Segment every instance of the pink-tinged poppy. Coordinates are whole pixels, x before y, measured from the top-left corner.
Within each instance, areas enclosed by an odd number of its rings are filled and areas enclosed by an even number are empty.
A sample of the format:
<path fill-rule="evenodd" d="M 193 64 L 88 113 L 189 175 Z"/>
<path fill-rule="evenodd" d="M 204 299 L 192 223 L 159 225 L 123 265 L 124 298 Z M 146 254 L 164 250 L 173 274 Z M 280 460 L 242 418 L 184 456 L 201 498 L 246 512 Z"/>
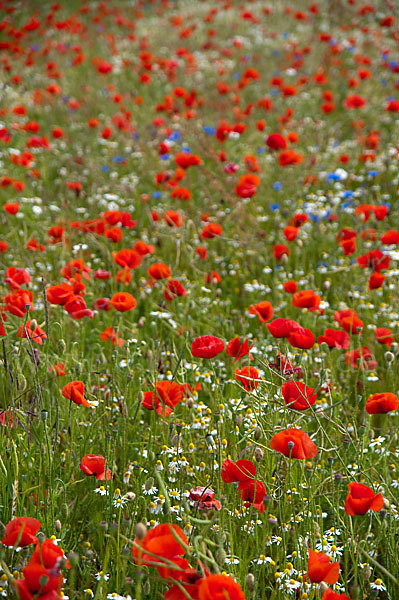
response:
<path fill-rule="evenodd" d="M 222 506 L 221 502 L 214 498 L 214 493 L 212 489 L 206 487 L 198 486 L 195 489 L 191 487 L 190 493 L 189 500 L 194 503 L 194 508 L 201 510 L 221 510 Z"/>
<path fill-rule="evenodd" d="M 331 562 L 330 557 L 322 552 L 316 552 L 309 548 L 308 553 L 308 577 L 311 582 L 316 583 L 324 582 L 333 585 L 339 580 L 340 567 L 339 562 Z"/>
<path fill-rule="evenodd" d="M 330 349 L 334 348 L 343 349 L 348 349 L 350 344 L 350 338 L 349 334 L 345 331 L 341 330 L 330 329 L 326 329 L 323 335 L 318 337 L 318 344 L 326 343 Z"/>
<path fill-rule="evenodd" d="M 268 366 L 283 375 L 294 374 L 300 378 L 303 374 L 301 366 L 294 366 L 293 362 L 285 355 L 279 352 L 278 351 L 273 363 L 269 363 Z"/>
<path fill-rule="evenodd" d="M 374 331 L 377 341 L 381 344 L 385 345 L 389 348 L 393 342 L 394 341 L 394 337 L 391 330 L 387 328 L 382 327 L 380 328 L 376 328 Z"/>
<path fill-rule="evenodd" d="M 237 368 L 235 371 L 235 377 L 237 381 L 243 385 L 246 391 L 252 391 L 258 387 L 258 383 L 259 373 L 257 369 L 251 366 L 246 366 L 241 369 Z"/>
<path fill-rule="evenodd" d="M 96 455 L 88 454 L 83 457 L 80 464 L 80 468 L 86 475 L 91 476 L 96 476 L 96 479 L 100 481 L 104 481 L 105 479 L 110 480 L 112 476 L 111 469 L 107 468 L 107 472 L 105 475 L 105 458 L 101 455 Z"/>
<path fill-rule="evenodd" d="M 274 435 L 270 442 L 270 447 L 288 457 L 294 458 L 302 460 L 309 459 L 315 457 L 318 451 L 317 447 L 305 432 L 299 429 L 289 428 L 291 429 L 286 429 Z"/>
<path fill-rule="evenodd" d="M 376 495 L 371 488 L 364 484 L 353 482 L 348 483 L 349 492 L 345 501 L 345 512 L 351 516 L 358 515 L 363 515 L 370 510 L 378 512 L 383 508 L 384 499 L 380 493 Z"/>
<path fill-rule="evenodd" d="M 192 342 L 191 351 L 193 356 L 203 358 L 213 358 L 222 352 L 223 352 L 225 346 L 224 341 L 217 337 L 210 335 L 205 335 L 197 338 Z"/>
<path fill-rule="evenodd" d="M 297 381 L 286 381 L 282 387 L 282 395 L 287 406 L 296 410 L 305 410 L 315 404 L 317 397 L 314 389 L 305 385 L 304 383 Z"/>
<path fill-rule="evenodd" d="M 77 404 L 86 406 L 90 408 L 90 403 L 86 400 L 85 395 L 85 391 L 84 382 L 77 380 L 79 381 L 74 381 L 67 384 L 62 388 L 61 392 L 63 397 L 71 400 Z"/>
<path fill-rule="evenodd" d="M 235 358 L 234 362 L 236 362 L 241 358 L 245 356 L 249 355 L 250 360 L 253 360 L 253 356 L 249 353 L 254 344 L 249 345 L 248 339 L 245 339 L 242 343 L 239 337 L 235 337 L 227 343 L 226 348 L 226 354 L 231 357 Z"/>
<path fill-rule="evenodd" d="M 381 393 L 376 393 L 372 395 L 367 399 L 365 409 L 368 414 L 383 414 L 398 409 L 399 405 L 399 400 L 397 395 L 393 393 L 387 392 Z"/>
<path fill-rule="evenodd" d="M 37 542 L 37 539 L 35 535 L 41 526 L 41 522 L 34 518 L 30 517 L 17 517 L 13 519 L 6 525 L 3 537 L 1 541 L 4 545 L 12 547 L 16 545 L 19 547 L 27 546 Z"/>

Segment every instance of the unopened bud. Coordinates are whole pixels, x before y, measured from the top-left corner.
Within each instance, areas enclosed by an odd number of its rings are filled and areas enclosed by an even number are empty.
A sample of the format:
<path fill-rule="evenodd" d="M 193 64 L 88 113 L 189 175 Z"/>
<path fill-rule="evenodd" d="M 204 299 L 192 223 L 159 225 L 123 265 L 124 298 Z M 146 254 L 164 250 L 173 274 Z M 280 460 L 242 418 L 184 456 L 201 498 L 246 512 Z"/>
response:
<path fill-rule="evenodd" d="M 186 406 L 189 408 L 192 408 L 194 406 L 194 402 L 193 398 L 189 397 L 191 398 L 188 398 L 186 402 Z"/>
<path fill-rule="evenodd" d="M 151 584 L 149 580 L 148 580 L 144 583 L 143 587 L 143 591 L 144 595 L 149 596 L 151 592 Z"/>
<path fill-rule="evenodd" d="M 258 441 L 262 436 L 262 431 L 260 427 L 258 425 L 255 429 L 254 434 L 254 439 Z"/>
<path fill-rule="evenodd" d="M 144 395 L 143 391 L 139 391 L 138 394 L 138 400 L 141 404 L 142 403 L 144 399 Z"/>
<path fill-rule="evenodd" d="M 389 364 L 393 362 L 395 357 L 393 353 L 389 351 L 387 351 L 386 353 L 385 351 L 384 357 L 387 363 Z"/>
<path fill-rule="evenodd" d="M 55 522 L 55 528 L 58 533 L 61 531 L 62 527 L 61 521 L 58 518 Z"/>
<path fill-rule="evenodd" d="M 139 320 L 137 324 L 139 328 L 143 328 L 145 323 L 145 318 L 143 315 Z"/>
<path fill-rule="evenodd" d="M 259 447 L 256 447 L 254 454 L 256 462 L 261 462 L 263 458 L 264 454 L 263 450 Z"/>
<path fill-rule="evenodd" d="M 136 538 L 140 541 L 144 539 L 147 533 L 147 528 L 145 524 L 141 522 L 140 522 L 135 525 L 134 531 Z"/>
<path fill-rule="evenodd" d="M 350 600 L 358 600 L 360 597 L 360 587 L 354 584 L 349 587 Z"/>
<path fill-rule="evenodd" d="M 243 420 L 243 416 L 241 414 L 237 416 L 236 421 L 237 425 L 240 427 L 242 424 Z"/>
<path fill-rule="evenodd" d="M 37 319 L 32 319 L 29 326 L 32 331 L 33 331 L 37 328 L 38 324 L 36 320 Z"/>
<path fill-rule="evenodd" d="M 323 580 L 319 585 L 320 594 L 323 595 L 326 590 L 328 589 L 328 585 Z"/>
<path fill-rule="evenodd" d="M 255 579 L 253 574 L 252 573 L 248 573 L 245 580 L 245 584 L 249 591 L 252 592 L 255 590 Z"/>
<path fill-rule="evenodd" d="M 40 414 L 41 419 L 44 423 L 47 420 L 48 416 L 48 411 L 46 410 L 42 410 Z"/>
<path fill-rule="evenodd" d="M 372 572 L 371 568 L 368 564 L 361 570 L 362 578 L 366 581 L 367 581 L 371 578 Z"/>
<path fill-rule="evenodd" d="M 216 559 L 218 563 L 219 564 L 223 566 L 226 560 L 226 553 L 224 549 L 222 548 L 218 548 L 215 554 Z"/>
<path fill-rule="evenodd" d="M 325 282 L 324 280 L 323 286 L 325 290 L 328 290 L 329 289 L 331 285 L 331 281 L 330 280 L 326 280 Z"/>
<path fill-rule="evenodd" d="M 383 500 L 383 509 L 385 510 L 389 510 L 390 508 L 390 503 L 388 499 L 384 497 Z"/>
<path fill-rule="evenodd" d="M 58 343 L 58 351 L 61 355 L 65 352 L 66 348 L 66 343 L 64 339 L 60 339 Z"/>

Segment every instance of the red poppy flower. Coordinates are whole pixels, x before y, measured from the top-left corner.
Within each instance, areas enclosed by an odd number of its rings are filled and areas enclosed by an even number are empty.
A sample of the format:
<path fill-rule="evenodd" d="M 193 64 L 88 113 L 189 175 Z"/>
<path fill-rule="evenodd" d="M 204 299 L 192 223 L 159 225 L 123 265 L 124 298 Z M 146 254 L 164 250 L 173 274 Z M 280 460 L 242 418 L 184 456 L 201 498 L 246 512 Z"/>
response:
<path fill-rule="evenodd" d="M 62 396 L 66 398 L 71 400 L 77 404 L 86 406 L 90 408 L 90 405 L 86 399 L 84 395 L 85 390 L 83 381 L 74 381 L 67 384 L 61 389 Z"/>
<path fill-rule="evenodd" d="M 286 405 L 296 410 L 305 410 L 316 403 L 317 396 L 314 389 L 305 385 L 304 383 L 297 381 L 288 381 L 283 384 L 282 389 L 282 394 Z"/>
<path fill-rule="evenodd" d="M 249 313 L 253 315 L 257 315 L 261 323 L 268 321 L 273 318 L 274 312 L 272 305 L 269 301 L 263 301 L 249 307 Z"/>
<path fill-rule="evenodd" d="M 281 244 L 278 244 L 274 245 L 273 250 L 274 256 L 276 260 L 280 260 L 281 259 L 283 255 L 289 256 L 290 252 L 289 248 L 285 245 Z"/>
<path fill-rule="evenodd" d="M 156 526 L 148 532 L 142 540 L 135 539 L 135 546 L 132 547 L 132 552 L 135 562 L 140 565 L 150 565 L 154 562 L 161 563 L 163 558 L 174 561 L 177 558 L 185 554 L 188 541 L 182 529 L 177 525 L 166 523 Z M 147 551 L 155 555 L 146 554 Z"/>
<path fill-rule="evenodd" d="M 154 263 L 148 268 L 147 272 L 149 276 L 156 280 L 166 279 L 171 276 L 171 271 L 170 267 L 163 263 L 157 262 L 158 263 Z"/>
<path fill-rule="evenodd" d="M 321 552 L 316 552 L 309 548 L 308 553 L 308 576 L 311 582 L 317 583 L 324 582 L 333 585 L 339 580 L 340 567 L 339 562 L 330 562 L 330 557 Z"/>
<path fill-rule="evenodd" d="M 31 280 L 29 273 L 25 269 L 13 267 L 9 267 L 6 272 L 5 283 L 9 284 L 12 289 L 20 289 L 20 286 L 24 284 L 30 284 Z"/>
<path fill-rule="evenodd" d="M 3 208 L 5 212 L 6 212 L 9 214 L 14 215 L 18 213 L 19 209 L 19 203 L 17 202 L 13 202 L 15 203 L 8 203 L 4 204 Z"/>
<path fill-rule="evenodd" d="M 326 343 L 330 347 L 328 348 L 348 349 L 350 344 L 350 339 L 349 335 L 346 331 L 340 330 L 330 329 L 326 329 L 323 335 L 318 337 L 318 344 Z"/>
<path fill-rule="evenodd" d="M 318 452 L 317 447 L 305 432 L 299 429 L 286 429 L 273 436 L 270 442 L 270 447 L 288 457 L 300 459 L 301 460 L 313 458 Z"/>
<path fill-rule="evenodd" d="M 33 308 L 33 297 L 32 293 L 28 290 L 18 289 L 9 294 L 6 295 L 4 299 L 4 310 L 9 312 L 15 316 L 22 318 L 25 316 L 26 312 L 30 312 Z"/>
<path fill-rule="evenodd" d="M 299 330 L 292 331 L 287 338 L 288 343 L 295 348 L 305 349 L 309 349 L 313 347 L 315 340 L 314 336 L 310 329 L 304 328 L 301 327 Z"/>
<path fill-rule="evenodd" d="M 332 588 L 327 588 L 324 593 L 321 599 L 322 600 L 350 600 L 349 596 L 345 594 L 341 594 L 332 590 L 330 589 Z"/>
<path fill-rule="evenodd" d="M 74 289 L 70 284 L 66 283 L 60 284 L 48 287 L 46 291 L 47 300 L 52 304 L 59 305 L 65 305 L 74 295 Z"/>
<path fill-rule="evenodd" d="M 294 241 L 297 237 L 299 232 L 299 228 L 288 225 L 289 226 L 285 227 L 283 232 L 285 237 L 287 241 Z"/>
<path fill-rule="evenodd" d="M 114 261 L 117 265 L 131 269 L 135 269 L 135 268 L 139 267 L 142 261 L 142 255 L 136 251 L 131 249 L 123 249 L 113 254 Z"/>
<path fill-rule="evenodd" d="M 245 600 L 245 596 L 239 584 L 231 577 L 224 575 L 215 574 L 204 578 L 200 581 L 198 592 L 199 594 L 199 600 Z"/>
<path fill-rule="evenodd" d="M 286 292 L 290 294 L 295 294 L 295 293 L 297 290 L 297 284 L 295 281 L 291 280 L 292 281 L 285 282 L 283 285 Z"/>
<path fill-rule="evenodd" d="M 368 284 L 369 290 L 377 289 L 381 288 L 385 280 L 385 275 L 379 272 L 374 272 L 369 278 Z"/>
<path fill-rule="evenodd" d="M 178 280 L 174 279 L 170 279 L 166 284 L 163 291 L 164 298 L 168 301 L 171 301 L 177 297 L 186 296 L 187 294 L 186 290 L 182 284 Z"/>
<path fill-rule="evenodd" d="M 116 345 L 121 347 L 124 345 L 125 341 L 118 335 L 120 334 L 116 332 L 114 328 L 109 326 L 104 331 L 100 333 L 100 339 L 104 341 L 107 341 L 111 339 L 113 345 Z"/>
<path fill-rule="evenodd" d="M 4 545 L 14 547 L 17 543 L 17 547 L 23 547 L 37 542 L 36 533 L 41 528 L 41 522 L 34 518 L 28 517 L 17 517 L 13 519 L 6 525 L 3 537 L 1 541 Z"/>
<path fill-rule="evenodd" d="M 105 458 L 101 455 L 96 455 L 88 454 L 83 457 L 80 464 L 80 468 L 86 475 L 91 476 L 96 476 L 96 480 L 104 481 L 105 479 L 110 480 L 112 476 L 109 468 L 107 469 L 107 473 L 105 476 Z"/>
<path fill-rule="evenodd" d="M 212 238 L 219 236 L 223 233 L 223 229 L 222 226 L 216 223 L 207 223 L 203 228 L 200 236 L 202 240 L 203 239 Z"/>
<path fill-rule="evenodd" d="M 195 489 L 191 487 L 189 499 L 194 502 L 194 508 L 198 508 L 200 510 L 208 510 L 212 509 L 221 510 L 222 506 L 221 502 L 214 498 L 214 492 L 210 488 L 199 486 L 198 485 Z"/>
<path fill-rule="evenodd" d="M 344 310 L 339 310 L 334 313 L 334 320 L 338 322 L 343 329 L 349 333 L 355 334 L 359 334 L 362 332 L 364 325 L 360 318 L 358 316 L 355 310 L 348 309 Z"/>
<path fill-rule="evenodd" d="M 285 166 L 296 164 L 300 164 L 301 163 L 303 159 L 302 155 L 301 155 L 293 150 L 289 149 L 287 150 L 283 150 L 279 155 L 278 161 L 280 166 L 284 167 Z"/>
<path fill-rule="evenodd" d="M 184 386 L 180 385 L 175 382 L 167 381 L 160 381 L 155 384 L 155 391 L 150 391 L 144 392 L 144 398 L 142 402 L 142 406 L 149 410 L 156 410 L 157 414 L 165 417 L 170 415 L 179 402 L 183 399 L 184 391 Z"/>
<path fill-rule="evenodd" d="M 137 302 L 135 298 L 130 294 L 126 292 L 119 292 L 114 294 L 110 301 L 110 303 L 117 311 L 121 312 L 125 312 L 133 309 L 137 306 Z"/>
<path fill-rule="evenodd" d="M 381 235 L 381 239 L 380 237 L 382 243 L 388 245 L 399 244 L 399 231 L 397 230 L 390 230 Z"/>
<path fill-rule="evenodd" d="M 285 338 L 289 337 L 292 332 L 297 331 L 301 331 L 302 327 L 296 321 L 288 319 L 282 318 L 278 318 L 267 324 L 266 325 L 273 337 L 278 338 Z"/>
<path fill-rule="evenodd" d="M 390 347 L 394 340 L 394 337 L 391 330 L 387 328 L 376 328 L 374 331 L 378 342 L 387 346 Z"/>
<path fill-rule="evenodd" d="M 36 548 L 23 572 L 25 579 L 23 583 L 32 596 L 41 598 L 45 599 L 50 598 L 55 599 L 59 594 L 53 596 L 54 592 L 58 592 L 62 586 L 64 581 L 59 568 L 64 556 L 63 550 L 54 543 L 52 539 L 46 539 L 41 545 L 36 543 Z M 19 596 L 24 599 L 31 596 Z"/>
<path fill-rule="evenodd" d="M 313 290 L 304 290 L 297 292 L 293 295 L 292 300 L 292 306 L 300 308 L 306 308 L 310 310 L 310 311 L 314 311 L 318 310 L 321 300 L 320 296 L 316 294 Z"/>
<path fill-rule="evenodd" d="M 186 153 L 182 152 L 184 153 L 180 153 L 175 156 L 175 161 L 178 166 L 183 169 L 187 169 L 192 166 L 202 165 L 202 161 L 200 157 L 194 154 Z"/>
<path fill-rule="evenodd" d="M 39 345 L 43 345 L 43 339 L 48 339 L 46 334 L 37 324 L 33 331 L 30 326 L 33 320 L 28 320 L 25 325 L 21 325 L 16 336 L 25 338 L 28 336 L 31 340 L 35 342 Z"/>
<path fill-rule="evenodd" d="M 257 369 L 251 366 L 246 366 L 241 369 L 237 368 L 235 371 L 235 376 L 236 380 L 242 384 L 247 391 L 253 391 L 259 385 L 257 380 L 259 376 Z"/>
<path fill-rule="evenodd" d="M 227 343 L 226 348 L 226 353 L 227 355 L 235 358 L 234 362 L 238 361 L 241 358 L 249 354 L 249 357 L 252 361 L 253 357 L 250 353 L 250 349 L 254 346 L 252 343 L 250 347 L 247 338 L 242 343 L 239 337 L 235 337 Z"/>
<path fill-rule="evenodd" d="M 345 501 L 345 512 L 351 516 L 358 515 L 363 515 L 370 510 L 378 512 L 383 508 L 384 499 L 380 493 L 376 495 L 373 490 L 364 484 L 353 482 L 348 483 L 349 491 L 348 495 Z"/>
<path fill-rule="evenodd" d="M 224 348 L 224 341 L 214 336 L 208 335 L 197 337 L 192 343 L 191 350 L 193 356 L 203 358 L 212 358 L 223 352 Z"/>
<path fill-rule="evenodd" d="M 368 252 L 364 255 L 357 258 L 356 260 L 361 268 L 371 267 L 376 273 L 381 271 L 389 268 L 390 258 L 387 254 L 386 256 L 381 250 L 376 249 Z"/>
<path fill-rule="evenodd" d="M 365 409 L 368 414 L 383 414 L 398 409 L 399 405 L 399 401 L 397 395 L 393 393 L 386 392 L 382 393 L 376 393 L 372 395 L 367 399 Z"/>
<path fill-rule="evenodd" d="M 287 143 L 284 137 L 279 133 L 272 133 L 266 138 L 265 142 L 268 147 L 272 150 L 283 150 L 287 148 Z"/>
<path fill-rule="evenodd" d="M 349 364 L 352 368 L 366 370 L 371 370 L 377 368 L 377 362 L 372 359 L 372 354 L 370 350 L 367 346 L 362 346 L 361 351 L 357 349 L 351 351 L 347 351 L 345 355 L 345 364 Z"/>
<path fill-rule="evenodd" d="M 222 480 L 226 483 L 238 482 L 238 488 L 241 498 L 250 505 L 252 505 L 263 513 L 264 509 L 263 499 L 266 494 L 266 490 L 262 482 L 256 480 L 256 468 L 255 464 L 248 460 L 242 459 L 238 460 L 236 464 L 230 459 L 226 459 L 223 463 L 221 472 Z"/>

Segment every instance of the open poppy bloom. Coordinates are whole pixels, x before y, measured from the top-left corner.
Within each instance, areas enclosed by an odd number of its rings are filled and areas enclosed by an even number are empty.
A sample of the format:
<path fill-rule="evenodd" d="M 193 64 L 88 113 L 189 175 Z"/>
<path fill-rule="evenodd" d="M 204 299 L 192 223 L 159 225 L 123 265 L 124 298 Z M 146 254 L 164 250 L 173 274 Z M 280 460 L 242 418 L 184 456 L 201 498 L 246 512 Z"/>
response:
<path fill-rule="evenodd" d="M 252 505 L 263 513 L 265 508 L 262 500 L 266 494 L 266 490 L 264 484 L 260 481 L 256 479 L 256 467 L 253 462 L 245 459 L 240 459 L 235 463 L 230 459 L 226 459 L 223 463 L 221 472 L 222 480 L 226 483 L 238 482 L 238 488 L 241 498 L 246 502 L 246 506 Z"/>
<path fill-rule="evenodd" d="M 253 357 L 250 353 L 250 349 L 254 346 L 253 345 L 249 346 L 248 340 L 246 338 L 242 344 L 239 337 L 235 337 L 227 343 L 226 348 L 226 353 L 228 356 L 235 357 L 234 363 L 241 358 L 249 354 L 249 357 L 252 361 Z"/>
<path fill-rule="evenodd" d="M 308 575 L 311 582 L 317 583 L 324 582 L 333 585 L 339 580 L 340 567 L 339 562 L 330 562 L 330 557 L 321 552 L 316 552 L 309 548 L 308 553 Z"/>
<path fill-rule="evenodd" d="M 364 484 L 353 482 L 348 483 L 349 491 L 348 495 L 345 501 L 345 512 L 351 516 L 358 515 L 363 515 L 370 510 L 378 512 L 383 508 L 383 498 L 380 493 L 376 495 L 371 488 Z"/>
<path fill-rule="evenodd" d="M 135 298 L 129 293 L 125 292 L 119 292 L 114 294 L 110 301 L 110 303 L 117 311 L 121 312 L 125 312 L 133 309 L 137 306 L 137 302 Z"/>
<path fill-rule="evenodd" d="M 246 366 L 241 369 L 237 368 L 235 371 L 235 376 L 236 380 L 242 384 L 247 391 L 252 391 L 259 386 L 257 380 L 259 376 L 257 369 L 251 366 Z"/>
<path fill-rule="evenodd" d="M 396 394 L 385 392 L 383 393 L 376 393 L 372 395 L 367 399 L 365 408 L 368 414 L 383 414 L 398 409 L 399 405 L 399 400 Z"/>
<path fill-rule="evenodd" d="M 303 329 L 296 321 L 288 319 L 282 318 L 278 318 L 267 324 L 266 325 L 273 337 L 278 338 L 288 338 L 292 332 L 299 332 Z"/>
<path fill-rule="evenodd" d="M 334 313 L 334 318 L 346 332 L 354 334 L 360 334 L 364 327 L 363 321 L 359 318 L 355 310 L 349 309 L 339 310 Z"/>
<path fill-rule="evenodd" d="M 394 337 L 391 330 L 387 328 L 376 328 L 374 331 L 378 342 L 385 345 L 389 348 L 393 342 L 394 341 Z"/>
<path fill-rule="evenodd" d="M 86 406 L 90 407 L 89 403 L 86 399 L 84 395 L 85 390 L 83 381 L 74 381 L 67 384 L 61 389 L 62 396 L 66 398 L 71 400 L 77 404 Z"/>
<path fill-rule="evenodd" d="M 171 271 L 170 267 L 163 263 L 154 263 L 149 267 L 147 271 L 149 276 L 156 280 L 165 279 L 166 279 L 171 276 Z"/>
<path fill-rule="evenodd" d="M 65 558 L 62 549 L 54 543 L 52 539 L 47 539 L 41 544 L 37 543 L 36 548 L 23 572 L 25 579 L 15 581 L 19 596 L 21 600 L 29 600 L 36 598 L 46 600 L 56 600 L 59 596 L 59 592 L 64 582 L 64 579 L 60 571 L 61 564 Z M 68 561 L 66 566 L 69 567 Z"/>
<path fill-rule="evenodd" d="M 327 588 L 324 593 L 321 600 L 350 600 L 349 596 L 345 594 L 341 594 L 332 590 L 331 588 Z"/>
<path fill-rule="evenodd" d="M 282 394 L 286 405 L 296 410 L 305 410 L 315 404 L 317 397 L 314 389 L 305 385 L 304 383 L 297 381 L 288 381 L 283 384 L 282 389 Z"/>
<path fill-rule="evenodd" d="M 194 489 L 193 487 L 190 491 L 189 499 L 194 503 L 194 507 L 200 510 L 209 510 L 213 509 L 217 510 L 221 510 L 222 506 L 221 502 L 215 499 L 213 490 L 206 487 L 198 486 Z"/>
<path fill-rule="evenodd" d="M 318 451 L 317 447 L 307 434 L 302 430 L 293 428 L 289 428 L 278 433 L 273 436 L 270 442 L 270 447 L 288 457 L 303 460 L 315 457 Z"/>
<path fill-rule="evenodd" d="M 150 391 L 144 392 L 144 398 L 141 405 L 149 410 L 155 410 L 160 416 L 169 416 L 177 405 L 183 398 L 185 387 L 173 381 L 160 381 L 155 384 L 155 391 Z"/>
<path fill-rule="evenodd" d="M 209 335 L 197 337 L 192 343 L 191 350 L 193 356 L 203 358 L 213 358 L 222 352 L 223 352 L 225 346 L 224 341 L 217 337 Z"/>
<path fill-rule="evenodd" d="M 257 315 L 261 323 L 268 321 L 273 318 L 274 311 L 272 306 L 269 301 L 263 301 L 255 305 L 251 305 L 249 308 L 249 313 L 253 315 Z"/>
<path fill-rule="evenodd" d="M 43 345 L 43 339 L 48 339 L 46 334 L 37 324 L 33 331 L 30 326 L 33 320 L 28 320 L 25 325 L 21 325 L 18 330 L 17 337 L 21 337 L 25 338 L 28 337 L 39 345 Z"/>
<path fill-rule="evenodd" d="M 350 339 L 349 335 L 346 331 L 340 330 L 330 329 L 326 329 L 323 335 L 318 337 L 318 344 L 326 343 L 330 349 L 334 348 L 343 349 L 348 349 L 350 344 Z"/>
<path fill-rule="evenodd" d="M 297 292 L 293 295 L 292 300 L 292 306 L 300 308 L 306 308 L 311 311 L 315 311 L 319 309 L 319 307 L 321 300 L 320 296 L 316 294 L 313 290 L 304 290 Z"/>
<path fill-rule="evenodd" d="M 37 542 L 36 533 L 41 528 L 41 522 L 34 518 L 30 517 L 18 517 L 13 519 L 6 525 L 3 537 L 1 541 L 4 545 L 12 547 L 16 545 L 19 547 L 27 546 Z"/>
<path fill-rule="evenodd" d="M 80 469 L 87 475 L 92 476 L 96 476 L 96 479 L 102 481 L 106 479 L 110 480 L 112 476 L 109 468 L 107 469 L 107 473 L 105 476 L 105 458 L 101 455 L 96 455 L 88 454 L 83 457 L 80 465 Z"/>
<path fill-rule="evenodd" d="M 300 329 L 291 332 L 287 339 L 290 345 L 296 348 L 304 349 L 308 349 L 312 348 L 315 342 L 314 336 L 310 329 L 300 327 Z"/>
<path fill-rule="evenodd" d="M 199 600 L 245 600 L 245 596 L 239 584 L 231 577 L 221 574 L 214 574 L 216 575 L 211 575 L 202 579 L 199 585 L 198 594 Z"/>
<path fill-rule="evenodd" d="M 132 549 L 133 558 L 138 565 L 150 565 L 154 562 L 158 563 L 165 559 L 175 561 L 185 554 L 188 541 L 182 529 L 177 525 L 167 523 L 158 525 L 149 531 L 142 540 L 135 539 Z M 147 551 L 155 555 L 146 554 Z M 168 565 L 165 562 L 165 567 Z"/>

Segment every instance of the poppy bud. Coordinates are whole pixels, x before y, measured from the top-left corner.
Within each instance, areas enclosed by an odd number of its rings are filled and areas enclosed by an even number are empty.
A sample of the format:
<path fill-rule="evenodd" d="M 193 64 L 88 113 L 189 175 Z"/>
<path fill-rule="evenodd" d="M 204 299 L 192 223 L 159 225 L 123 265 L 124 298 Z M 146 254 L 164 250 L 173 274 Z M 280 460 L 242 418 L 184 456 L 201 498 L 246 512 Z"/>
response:
<path fill-rule="evenodd" d="M 33 319 L 30 321 L 29 328 L 33 331 L 37 328 L 38 324 L 36 320 L 37 319 Z"/>
<path fill-rule="evenodd" d="M 329 289 L 331 285 L 331 281 L 330 280 L 326 280 L 323 284 L 324 289 L 327 290 Z"/>
<path fill-rule="evenodd" d="M 253 574 L 252 573 L 248 573 L 245 580 L 245 584 L 249 591 L 252 592 L 255 590 L 255 579 Z"/>
<path fill-rule="evenodd" d="M 139 328 L 143 328 L 145 323 L 145 317 L 143 316 L 142 318 L 141 316 L 138 322 L 138 326 Z"/>
<path fill-rule="evenodd" d="M 154 479 L 153 477 L 149 477 L 146 481 L 145 483 L 145 487 L 146 491 L 149 491 L 154 485 Z"/>
<path fill-rule="evenodd" d="M 260 447 L 256 447 L 254 454 L 256 462 L 261 462 L 263 458 L 264 454 L 262 449 Z"/>
<path fill-rule="evenodd" d="M 66 348 L 66 341 L 65 343 L 64 339 L 60 339 L 58 343 L 58 351 L 61 355 L 65 352 Z"/>
<path fill-rule="evenodd" d="M 243 420 L 243 416 L 241 414 L 237 416 L 236 420 L 236 424 L 240 427 L 242 424 Z"/>
<path fill-rule="evenodd" d="M 77 566 L 79 563 L 79 556 L 77 553 L 73 552 L 68 555 L 69 564 L 70 562 L 71 566 Z"/>
<path fill-rule="evenodd" d="M 349 586 L 349 590 L 350 598 L 352 600 L 358 600 L 360 597 L 360 587 L 356 585 L 352 584 L 354 585 Z"/>
<path fill-rule="evenodd" d="M 389 351 L 387 351 L 386 353 L 385 351 L 384 357 L 386 361 L 388 364 L 392 363 L 395 357 L 393 353 Z"/>
<path fill-rule="evenodd" d="M 55 522 L 55 527 L 57 532 L 60 532 L 62 528 L 62 525 L 60 520 L 58 518 Z"/>
<path fill-rule="evenodd" d="M 323 580 L 319 585 L 320 594 L 324 594 L 324 593 L 328 588 L 328 586 Z"/>
<path fill-rule="evenodd" d="M 141 522 L 140 522 L 135 525 L 134 531 L 136 538 L 140 541 L 144 539 L 147 533 L 147 528 L 145 524 Z"/>
<path fill-rule="evenodd" d="M 149 580 L 148 580 L 144 583 L 143 587 L 143 591 L 144 595 L 149 596 L 151 592 L 151 585 Z"/>
<path fill-rule="evenodd" d="M 191 397 L 187 399 L 186 404 L 187 408 L 192 408 L 194 406 L 194 402 L 193 397 L 192 399 Z"/>
<path fill-rule="evenodd" d="M 254 436 L 255 440 L 259 440 L 262 436 L 262 431 L 260 427 L 258 426 L 257 426 L 254 432 Z"/>
<path fill-rule="evenodd" d="M 99 528 L 104 531 L 106 531 L 108 528 L 108 523 L 105 521 L 101 521 L 99 524 Z"/>
<path fill-rule="evenodd" d="M 366 581 L 368 581 L 370 578 L 372 574 L 372 571 L 369 565 L 367 565 L 361 570 L 362 578 Z"/>
<path fill-rule="evenodd" d="M 44 410 L 42 410 L 40 414 L 41 419 L 44 423 L 47 420 L 48 416 L 48 411 Z"/>
<path fill-rule="evenodd" d="M 217 561 L 220 565 L 224 565 L 226 560 L 226 553 L 223 548 L 218 548 L 218 549 L 215 554 L 216 559 Z"/>
<path fill-rule="evenodd" d="M 25 376 L 21 373 L 17 375 L 18 387 L 18 388 L 20 392 L 22 392 L 26 389 L 27 383 Z"/>
<path fill-rule="evenodd" d="M 139 391 L 138 394 L 138 400 L 141 404 L 143 402 L 144 398 L 144 393 L 143 391 Z"/>

